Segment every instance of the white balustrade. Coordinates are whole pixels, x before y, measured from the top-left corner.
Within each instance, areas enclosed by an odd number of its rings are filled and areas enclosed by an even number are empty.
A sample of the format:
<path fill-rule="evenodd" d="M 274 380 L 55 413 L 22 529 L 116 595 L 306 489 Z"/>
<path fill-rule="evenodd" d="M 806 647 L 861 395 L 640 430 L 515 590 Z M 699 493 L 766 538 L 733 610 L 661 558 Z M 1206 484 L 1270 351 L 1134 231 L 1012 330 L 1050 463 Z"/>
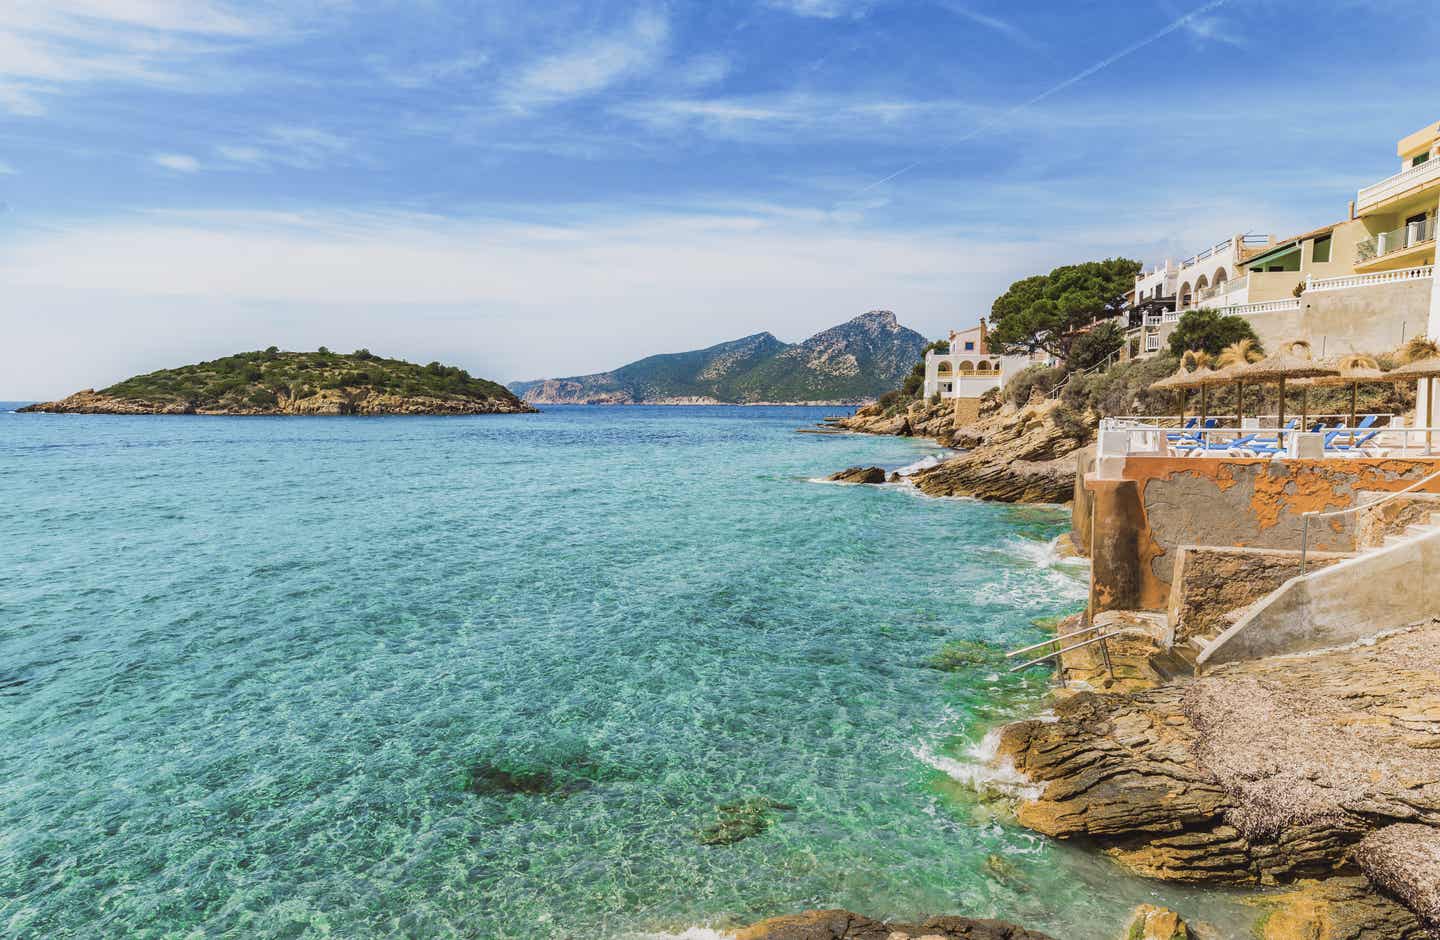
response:
<path fill-rule="evenodd" d="M 1433 278 L 1434 265 L 1424 265 L 1410 268 L 1359 275 L 1353 275 L 1316 279 L 1307 277 L 1306 293 L 1346 289 L 1392 283 Z"/>
<path fill-rule="evenodd" d="M 1432 160 L 1406 169 L 1377 183 L 1359 190 L 1356 203 L 1357 211 L 1362 211 L 1391 197 L 1440 178 L 1440 160 Z"/>

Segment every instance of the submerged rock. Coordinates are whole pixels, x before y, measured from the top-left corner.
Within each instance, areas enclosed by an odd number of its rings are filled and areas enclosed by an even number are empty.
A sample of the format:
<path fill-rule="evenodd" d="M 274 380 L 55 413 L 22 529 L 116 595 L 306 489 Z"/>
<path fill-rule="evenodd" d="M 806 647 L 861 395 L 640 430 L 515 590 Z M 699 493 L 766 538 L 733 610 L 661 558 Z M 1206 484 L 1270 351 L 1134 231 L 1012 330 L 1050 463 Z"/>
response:
<path fill-rule="evenodd" d="M 580 763 L 561 769 L 539 766 L 526 766 L 516 762 L 478 762 L 467 769 L 465 790 L 478 795 L 515 795 L 563 797 L 589 789 L 594 785 L 594 768 L 587 764 Z"/>
<path fill-rule="evenodd" d="M 1362 877 L 1340 877 L 1319 881 L 1301 881 L 1283 893 L 1267 895 L 1253 902 L 1267 910 L 1260 928 L 1260 940 L 1427 940 L 1433 936 L 1410 911 L 1372 889 Z"/>
<path fill-rule="evenodd" d="M 755 797 L 717 806 L 715 819 L 701 828 L 696 834 L 697 840 L 703 845 L 729 845 L 760 834 L 769 828 L 778 814 L 795 810 L 794 806 L 762 797 Z"/>
<path fill-rule="evenodd" d="M 995 664 L 1000 658 L 996 650 L 984 644 L 972 641 L 961 640 L 947 643 L 936 653 L 926 660 L 925 665 L 929 668 L 944 671 L 955 671 L 972 667 Z"/>
<path fill-rule="evenodd" d="M 735 940 L 1054 940 L 1046 935 L 999 921 L 952 917 L 934 917 L 918 925 L 881 922 L 844 910 L 819 910 L 764 920 L 735 934 Z"/>
<path fill-rule="evenodd" d="M 1123 940 L 1194 940 L 1188 926 L 1177 913 L 1169 909 L 1143 903 L 1133 912 L 1131 924 L 1123 936 Z"/>
<path fill-rule="evenodd" d="M 885 483 L 887 479 L 886 471 L 878 467 L 853 467 L 831 475 L 827 480 L 831 482 L 858 484 L 878 484 Z"/>

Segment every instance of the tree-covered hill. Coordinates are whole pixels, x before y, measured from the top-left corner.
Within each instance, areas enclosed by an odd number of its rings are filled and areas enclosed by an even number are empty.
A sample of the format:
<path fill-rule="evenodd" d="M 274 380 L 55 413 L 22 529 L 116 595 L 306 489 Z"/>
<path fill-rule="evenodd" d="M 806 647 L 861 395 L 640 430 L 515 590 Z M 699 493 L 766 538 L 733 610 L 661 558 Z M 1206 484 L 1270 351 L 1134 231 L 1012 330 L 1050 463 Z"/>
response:
<path fill-rule="evenodd" d="M 363 349 L 345 355 L 322 348 L 314 352 L 291 352 L 272 347 L 262 351 L 240 353 L 219 359 L 138 375 L 99 391 L 85 390 L 62 400 L 29 407 L 29 411 L 148 414 L 470 414 L 523 411 L 528 408 L 499 383 L 471 376 L 466 370 L 434 362 L 424 365 L 376 356 Z"/>

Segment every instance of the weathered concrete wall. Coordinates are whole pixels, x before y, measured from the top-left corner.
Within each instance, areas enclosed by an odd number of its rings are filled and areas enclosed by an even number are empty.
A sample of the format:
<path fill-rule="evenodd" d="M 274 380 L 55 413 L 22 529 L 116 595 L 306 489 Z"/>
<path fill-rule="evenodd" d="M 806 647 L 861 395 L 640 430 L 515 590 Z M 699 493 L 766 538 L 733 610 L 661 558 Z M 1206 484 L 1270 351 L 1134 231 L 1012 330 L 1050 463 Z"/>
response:
<path fill-rule="evenodd" d="M 1193 637 L 1217 635 L 1232 625 L 1230 614 L 1259 600 L 1299 573 L 1299 552 L 1269 549 L 1190 546 L 1179 549 L 1176 561 L 1168 609 L 1169 631 L 1165 639 L 1166 646 L 1183 643 Z M 1309 567 L 1317 570 L 1350 556 L 1342 554 L 1316 552 L 1309 555 Z"/>
<path fill-rule="evenodd" d="M 1342 645 L 1440 616 L 1440 532 L 1350 558 L 1305 578 L 1295 578 L 1270 594 L 1217 640 L 1199 659 L 1199 665 L 1205 666 Z"/>
<path fill-rule="evenodd" d="M 1357 513 L 1356 547 L 1367 548 L 1380 546 L 1386 537 L 1400 533 L 1412 525 L 1427 525 L 1432 523 L 1432 516 L 1440 514 L 1440 494 L 1422 493 L 1418 492 L 1397 497 L 1374 508 Z M 1357 492 L 1357 499 L 1361 504 L 1381 499 L 1385 494 L 1371 491 Z"/>
<path fill-rule="evenodd" d="M 1133 610 L 1142 608 L 1141 571 L 1136 562 L 1140 554 L 1140 540 L 1147 529 L 1136 483 L 1130 480 L 1100 480 L 1092 474 L 1085 481 L 1094 505 L 1090 545 L 1091 571 L 1090 610 L 1095 614 L 1109 610 Z"/>
<path fill-rule="evenodd" d="M 1428 322 L 1432 285 L 1431 278 L 1304 294 L 1298 310 L 1245 315 L 1268 351 L 1276 351 L 1294 340 L 1306 340 L 1312 345 L 1314 356 L 1333 356 L 1351 352 L 1375 353 L 1396 349 L 1404 339 L 1423 332 Z"/>
<path fill-rule="evenodd" d="M 1249 547 L 1298 550 L 1301 537 L 1301 515 L 1306 512 L 1352 507 L 1360 490 L 1394 491 L 1405 487 L 1440 467 L 1435 461 L 1414 459 L 1294 460 L 1164 457 L 1131 457 L 1126 460 L 1123 481 L 1085 480 L 1095 502 L 1090 542 L 1094 552 L 1107 551 L 1103 565 L 1095 553 L 1091 595 L 1104 603 L 1094 609 L 1129 609 L 1166 610 L 1170 600 L 1176 555 L 1183 546 Z M 1345 516 L 1311 527 L 1311 550 L 1349 552 L 1355 545 L 1353 517 Z M 1433 481 L 1423 489 L 1440 493 L 1440 481 Z M 1122 489 L 1118 483 L 1131 483 L 1131 489 Z"/>
<path fill-rule="evenodd" d="M 1090 445 L 1077 452 L 1077 468 L 1072 503 L 1072 524 L 1071 537 L 1073 545 L 1082 556 L 1089 557 L 1091 550 L 1091 524 L 1093 509 L 1093 501 L 1085 484 L 1085 476 L 1095 470 L 1095 447 Z"/>

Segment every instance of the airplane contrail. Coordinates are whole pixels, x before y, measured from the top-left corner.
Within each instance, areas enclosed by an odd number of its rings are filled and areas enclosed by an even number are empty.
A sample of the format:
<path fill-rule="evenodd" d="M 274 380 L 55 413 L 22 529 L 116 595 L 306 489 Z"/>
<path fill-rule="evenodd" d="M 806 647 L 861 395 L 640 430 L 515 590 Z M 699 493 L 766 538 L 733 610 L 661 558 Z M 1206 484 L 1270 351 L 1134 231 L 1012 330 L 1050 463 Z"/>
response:
<path fill-rule="evenodd" d="M 997 116 L 984 121 L 974 129 L 957 140 L 956 144 L 967 142 L 1000 125 L 1008 118 L 1053 96 L 1092 76 L 1120 60 L 1160 40 L 1183 27 L 1195 19 L 1227 4 L 1230 0 L 1212 0 L 1200 7 L 1178 18 L 1158 31 L 1137 41 L 1027 100 L 1008 109 Z M 874 181 L 856 192 L 854 196 L 862 195 L 877 187 L 889 182 L 924 164 L 925 160 L 917 160 L 880 179 Z"/>

